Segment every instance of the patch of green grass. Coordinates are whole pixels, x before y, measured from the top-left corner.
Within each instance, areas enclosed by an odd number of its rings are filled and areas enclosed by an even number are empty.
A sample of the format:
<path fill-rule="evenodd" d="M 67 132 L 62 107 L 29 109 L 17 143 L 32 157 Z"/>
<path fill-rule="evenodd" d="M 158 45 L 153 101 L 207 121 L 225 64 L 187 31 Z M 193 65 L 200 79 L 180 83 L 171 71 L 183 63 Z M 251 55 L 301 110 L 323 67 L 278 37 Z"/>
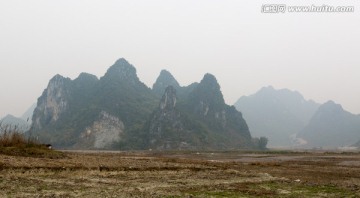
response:
<path fill-rule="evenodd" d="M 240 183 L 231 185 L 226 188 L 218 189 L 216 187 L 212 188 L 204 189 L 199 189 L 199 191 L 193 191 L 187 192 L 188 195 L 196 197 L 212 197 L 216 198 L 227 197 L 288 197 L 296 197 L 300 198 L 305 197 L 359 197 L 355 192 L 333 185 L 312 185 L 300 183 L 296 183 L 279 181 L 269 181 L 271 182 L 249 183 Z"/>
<path fill-rule="evenodd" d="M 270 182 L 261 183 L 261 185 L 254 185 L 253 188 L 259 188 L 274 190 L 282 197 L 357 197 L 358 195 L 354 192 L 350 191 L 350 190 L 339 187 L 335 185 L 321 185 L 301 183 L 281 182 L 272 181 Z"/>
<path fill-rule="evenodd" d="M 50 149 L 44 145 L 40 144 L 31 143 L 29 144 L 20 144 L 9 146 L 0 146 L 0 154 L 14 156 L 34 157 L 39 158 L 45 158 L 58 159 L 66 157 L 65 153 L 58 151 Z M 1 162 L 0 164 L 0 168 L 2 166 Z"/>
<path fill-rule="evenodd" d="M 339 187 L 331 185 L 324 185 L 320 186 L 309 186 L 301 187 L 300 190 L 304 190 L 306 195 L 313 196 L 320 195 L 324 194 L 333 196 L 334 197 L 354 197 L 357 195 L 352 192 L 346 189 L 343 189 Z"/>
<path fill-rule="evenodd" d="M 31 157 L 42 158 L 59 159 L 64 158 L 67 156 L 62 152 L 50 149 L 45 146 L 40 145 L 38 146 L 32 146 L 22 145 L 24 146 L 10 147 L 0 147 L 0 154 L 6 155 L 17 156 Z"/>

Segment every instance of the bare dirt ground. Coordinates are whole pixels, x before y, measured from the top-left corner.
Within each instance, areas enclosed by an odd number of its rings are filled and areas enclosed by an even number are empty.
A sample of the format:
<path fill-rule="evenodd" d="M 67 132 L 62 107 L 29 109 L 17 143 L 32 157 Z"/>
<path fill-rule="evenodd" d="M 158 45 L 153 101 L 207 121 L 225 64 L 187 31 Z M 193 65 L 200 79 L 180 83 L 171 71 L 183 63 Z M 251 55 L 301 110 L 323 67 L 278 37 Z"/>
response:
<path fill-rule="evenodd" d="M 66 159 L 50 159 L 0 155 L 0 197 L 360 197 L 360 153 L 294 152 L 279 151 L 275 152 L 247 152 L 241 151 L 219 152 L 102 152 L 66 152 Z"/>

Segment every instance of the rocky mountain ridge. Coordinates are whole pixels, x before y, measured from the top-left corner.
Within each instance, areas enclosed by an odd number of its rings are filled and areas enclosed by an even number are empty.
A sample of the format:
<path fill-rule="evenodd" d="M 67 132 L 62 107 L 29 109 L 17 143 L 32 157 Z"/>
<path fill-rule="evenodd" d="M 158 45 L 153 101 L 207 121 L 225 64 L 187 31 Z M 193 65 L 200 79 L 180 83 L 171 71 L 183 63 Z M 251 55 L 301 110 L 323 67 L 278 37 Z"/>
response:
<path fill-rule="evenodd" d="M 135 67 L 122 58 L 115 62 L 100 79 L 90 74 L 83 73 L 73 80 L 57 75 L 52 78 L 37 103 L 32 120 L 32 125 L 28 134 L 59 148 L 94 149 L 148 149 L 167 150 L 190 149 L 226 149 L 257 148 L 252 139 L 246 123 L 241 114 L 233 107 L 226 105 L 216 79 L 212 74 L 206 74 L 200 83 L 195 83 L 183 88 L 168 71 L 162 70 L 152 89 L 148 88 L 137 76 Z"/>

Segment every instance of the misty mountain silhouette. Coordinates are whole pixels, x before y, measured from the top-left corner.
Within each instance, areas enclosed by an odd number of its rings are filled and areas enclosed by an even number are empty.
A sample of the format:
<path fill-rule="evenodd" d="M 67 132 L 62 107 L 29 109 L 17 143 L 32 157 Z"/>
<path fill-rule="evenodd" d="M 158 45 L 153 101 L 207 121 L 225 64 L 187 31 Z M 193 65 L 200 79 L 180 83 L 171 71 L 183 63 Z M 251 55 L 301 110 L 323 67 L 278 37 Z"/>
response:
<path fill-rule="evenodd" d="M 308 143 L 302 146 L 307 147 L 316 147 L 333 148 L 345 146 L 350 146 L 356 143 L 360 138 L 360 119 L 359 117 L 344 110 L 341 105 L 337 104 L 332 101 L 328 101 L 319 107 L 317 112 L 314 114 L 309 123 L 297 136 L 297 137 L 305 140 Z"/>
<path fill-rule="evenodd" d="M 235 103 L 235 107 L 242 113 L 249 126 L 250 130 L 254 136 L 265 136 L 269 138 L 269 146 L 292 146 L 292 137 L 306 126 L 308 122 L 319 106 L 320 105 L 311 100 L 306 100 L 299 92 L 286 89 L 275 90 L 271 85 L 267 87 L 264 87 L 254 94 L 249 96 L 243 96 Z"/>
<path fill-rule="evenodd" d="M 107 71 L 105 75 L 99 79 L 94 75 L 83 73 L 73 80 L 57 75 L 52 78 L 43 93 L 39 98 L 32 119 L 32 126 L 28 133 L 39 138 L 42 142 L 51 143 L 54 147 L 65 148 L 90 149 L 154 149 L 161 150 L 168 149 L 172 150 L 185 149 L 220 149 L 259 148 L 252 139 L 246 123 L 241 114 L 234 107 L 226 105 L 215 76 L 206 73 L 200 83 L 194 83 L 186 87 L 181 87 L 174 77 L 167 70 L 162 70 L 152 89 L 148 88 L 145 84 L 140 81 L 136 73 L 136 68 L 123 58 L 114 63 Z"/>

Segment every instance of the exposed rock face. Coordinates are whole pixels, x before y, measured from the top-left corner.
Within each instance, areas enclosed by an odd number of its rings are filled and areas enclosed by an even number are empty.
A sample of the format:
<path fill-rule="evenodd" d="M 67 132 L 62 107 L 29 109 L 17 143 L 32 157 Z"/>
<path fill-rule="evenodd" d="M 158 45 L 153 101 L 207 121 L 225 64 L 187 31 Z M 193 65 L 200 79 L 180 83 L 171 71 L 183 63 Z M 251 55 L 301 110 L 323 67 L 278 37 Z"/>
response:
<path fill-rule="evenodd" d="M 68 80 L 60 76 L 55 76 L 55 78 L 51 82 L 48 87 L 48 89 L 46 95 L 46 101 L 44 106 L 45 110 L 45 115 L 48 115 L 50 119 L 50 122 L 58 120 L 59 117 L 61 113 L 65 111 L 68 106 L 67 97 L 67 91 L 65 87 L 65 81 Z"/>
<path fill-rule="evenodd" d="M 198 86 L 190 93 L 188 101 L 191 107 L 194 111 L 194 113 L 201 117 L 208 118 L 214 118 L 218 120 L 222 120 L 222 121 L 226 120 L 225 116 L 225 103 L 222 94 L 220 90 L 220 86 L 217 82 L 216 78 L 210 74 L 206 74 Z"/>
<path fill-rule="evenodd" d="M 160 109 L 166 111 L 170 111 L 170 112 L 175 108 L 177 99 L 176 96 L 176 91 L 172 86 L 168 86 L 166 89 L 164 94 L 161 100 L 160 105 Z"/>
<path fill-rule="evenodd" d="M 37 106 L 34 111 L 33 122 L 34 124 L 31 126 L 35 129 L 40 130 L 43 126 L 57 121 L 63 112 L 67 111 L 68 105 L 68 99 L 69 93 L 68 86 L 71 80 L 69 78 L 65 78 L 60 75 L 55 75 L 50 81 L 47 88 L 42 95 L 38 100 Z"/>
<path fill-rule="evenodd" d="M 252 147 L 251 143 L 251 137 L 248 126 L 243 118 L 241 113 L 236 110 L 235 107 L 226 105 L 218 83 L 214 75 L 206 74 L 202 80 L 199 84 L 190 94 L 187 100 L 188 105 L 187 109 L 192 110 L 196 117 L 197 117 L 208 126 L 211 130 L 224 138 L 224 144 L 219 147 L 236 148 L 247 148 Z"/>
<path fill-rule="evenodd" d="M 80 143 L 75 146 L 76 147 L 84 148 L 89 147 L 87 148 L 105 149 L 109 149 L 115 144 L 120 141 L 123 135 L 125 130 L 124 123 L 118 118 L 109 114 L 106 112 L 102 111 L 99 116 L 99 117 L 91 126 L 86 128 L 84 132 L 80 136 Z"/>
<path fill-rule="evenodd" d="M 175 108 L 177 99 L 175 87 L 169 86 L 166 89 L 164 94 L 160 102 L 159 107 L 155 112 L 150 123 L 149 132 L 149 144 L 150 148 L 163 150 L 164 149 L 178 149 L 180 145 L 182 138 L 178 139 L 174 138 L 174 136 L 178 137 L 182 134 L 186 133 L 182 121 L 180 112 Z"/>
<path fill-rule="evenodd" d="M 111 66 L 103 77 L 99 80 L 96 76 L 85 73 L 81 73 L 78 78 L 73 80 L 57 75 L 50 81 L 42 96 L 38 99 L 38 103 L 33 116 L 33 124 L 28 134 L 38 137 L 41 141 L 52 144 L 53 146 L 63 148 L 77 148 L 81 149 L 98 148 L 124 148 L 120 144 L 127 148 L 131 149 L 137 147 L 142 149 L 140 141 L 135 141 L 131 138 L 140 139 L 138 135 L 156 105 L 156 97 L 154 93 L 139 80 L 136 74 L 136 69 L 124 59 L 120 59 Z M 89 132 L 88 140 L 80 138 Z M 118 142 L 123 142 L 113 145 L 111 141 Z"/>
<path fill-rule="evenodd" d="M 214 76 L 210 74 L 206 74 L 203 79 L 193 90 L 188 96 L 184 96 L 179 102 L 179 107 L 177 105 L 176 89 L 172 86 L 167 87 L 158 108 L 153 115 L 149 125 L 149 144 L 151 148 L 163 150 L 168 149 L 224 149 L 247 148 L 254 148 L 251 142 L 251 136 L 245 121 L 242 117 L 241 113 L 236 111 L 236 109 L 225 104 L 219 85 Z"/>
<path fill-rule="evenodd" d="M 194 149 L 223 149 L 254 148 L 248 128 L 241 114 L 232 107 L 225 104 L 219 85 L 213 75 L 207 73 L 201 83 L 194 83 L 186 87 L 181 87 L 170 73 L 163 70 L 160 75 L 152 90 L 139 80 L 136 73 L 136 69 L 124 59 L 119 59 L 109 68 L 104 76 L 99 79 L 94 75 L 82 73 L 74 80 L 68 79 L 58 75 L 53 78 L 39 99 L 33 117 L 33 123 L 29 133 L 44 142 L 59 148 L 96 149 L 157 149 L 161 150 Z M 159 103 L 159 94 L 155 92 L 162 90 L 163 94 Z"/>

